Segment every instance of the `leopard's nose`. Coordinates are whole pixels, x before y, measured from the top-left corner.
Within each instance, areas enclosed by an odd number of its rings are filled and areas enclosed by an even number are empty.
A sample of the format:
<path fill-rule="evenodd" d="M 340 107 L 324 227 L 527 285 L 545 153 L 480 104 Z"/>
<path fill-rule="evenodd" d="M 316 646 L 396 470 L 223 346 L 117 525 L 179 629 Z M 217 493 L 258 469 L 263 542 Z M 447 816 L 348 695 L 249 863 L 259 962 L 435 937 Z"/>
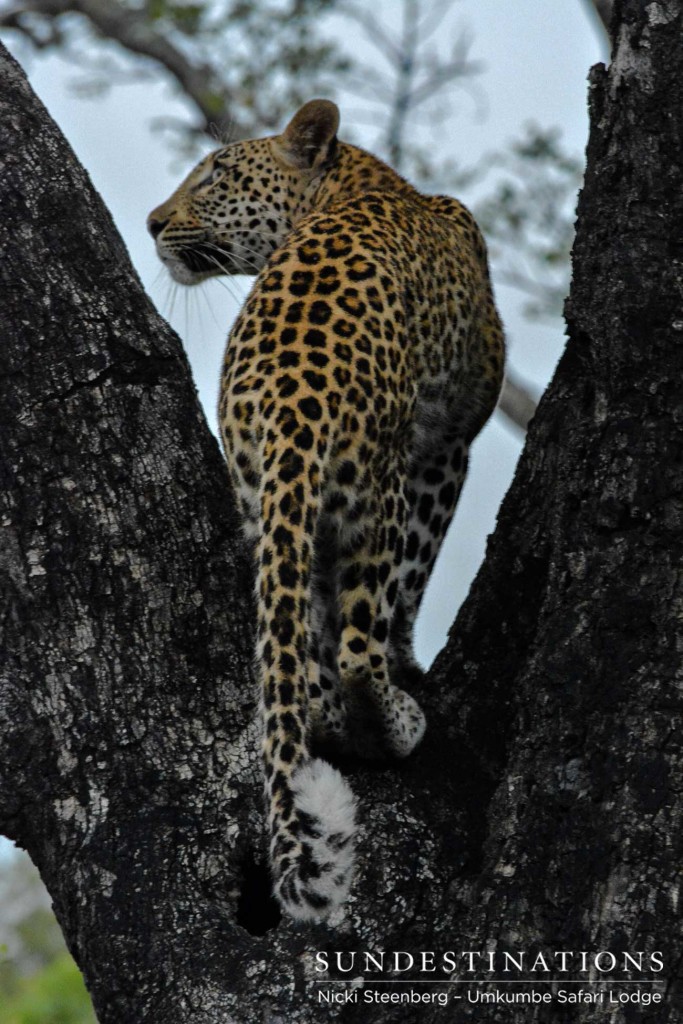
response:
<path fill-rule="evenodd" d="M 156 239 L 161 232 L 168 223 L 170 219 L 158 219 L 151 215 L 147 218 L 147 228 L 153 239 Z"/>

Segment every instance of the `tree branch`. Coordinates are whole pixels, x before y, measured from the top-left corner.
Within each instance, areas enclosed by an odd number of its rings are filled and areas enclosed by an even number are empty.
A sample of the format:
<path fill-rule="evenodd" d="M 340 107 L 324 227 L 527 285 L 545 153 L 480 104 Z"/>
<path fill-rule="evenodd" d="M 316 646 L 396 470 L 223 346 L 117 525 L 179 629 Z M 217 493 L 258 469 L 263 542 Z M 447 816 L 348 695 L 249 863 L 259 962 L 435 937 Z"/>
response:
<path fill-rule="evenodd" d="M 497 410 L 504 415 L 514 426 L 524 433 L 536 411 L 536 401 L 524 385 L 507 369 L 505 378 Z"/>
<path fill-rule="evenodd" d="M 611 38 L 611 24 L 614 7 L 614 0 L 582 0 L 583 4 L 594 14 L 598 16 L 598 23 L 604 31 L 604 38 L 609 47 Z M 591 16 L 592 21 L 596 20 Z"/>
<path fill-rule="evenodd" d="M 401 48 L 385 29 L 380 20 L 371 13 L 366 8 L 350 2 L 345 2 L 340 5 L 340 12 L 354 21 L 362 27 L 368 39 L 380 52 L 384 54 L 391 64 L 395 65 L 399 63 L 401 58 Z"/>
<path fill-rule="evenodd" d="M 601 21 L 607 35 L 609 38 L 611 29 L 611 21 L 613 13 L 613 0 L 590 0 Z"/>
<path fill-rule="evenodd" d="M 238 140 L 252 133 L 254 126 L 234 116 L 235 91 L 227 89 L 219 76 L 209 64 L 195 64 L 163 34 L 155 30 L 154 26 L 143 10 L 137 11 L 114 0 L 28 0 L 0 17 L 0 24 L 23 32 L 33 39 L 35 34 L 24 18 L 28 14 L 40 16 L 48 21 L 55 21 L 66 14 L 80 13 L 98 34 L 119 43 L 126 50 L 154 61 L 162 66 L 175 79 L 182 91 L 194 104 L 203 120 L 198 129 L 209 133 L 213 127 L 219 135 Z"/>

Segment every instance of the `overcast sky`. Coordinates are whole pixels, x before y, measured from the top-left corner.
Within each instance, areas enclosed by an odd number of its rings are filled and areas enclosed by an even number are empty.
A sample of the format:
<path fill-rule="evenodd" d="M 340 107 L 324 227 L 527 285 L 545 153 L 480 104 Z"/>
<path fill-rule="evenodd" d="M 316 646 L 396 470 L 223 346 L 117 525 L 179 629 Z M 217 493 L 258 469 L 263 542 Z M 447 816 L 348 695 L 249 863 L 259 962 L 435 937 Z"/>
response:
<path fill-rule="evenodd" d="M 170 319 L 186 346 L 211 428 L 215 430 L 215 405 L 219 364 L 229 326 L 250 285 L 250 278 L 232 279 L 229 290 L 216 281 L 194 290 L 178 291 L 171 311 L 170 286 L 157 261 L 144 225 L 146 214 L 169 194 L 188 169 L 149 128 L 154 118 L 171 115 L 192 118 L 169 85 L 144 83 L 116 86 L 107 96 L 91 100 L 77 98 L 69 87 L 75 71 L 58 58 L 33 56 L 28 64 L 31 82 L 66 135 L 111 210 L 143 282 L 162 313 Z M 446 42 L 448 34 L 467 27 L 473 38 L 471 56 L 486 67 L 479 81 L 484 103 L 475 103 L 463 93 L 453 92 L 454 117 L 431 139 L 447 153 L 467 165 L 518 135 L 526 122 L 561 128 L 567 149 L 582 155 L 587 137 L 586 78 L 590 65 L 604 58 L 603 41 L 582 0 L 456 0 L 439 36 Z M 474 446 L 470 476 L 423 605 L 416 638 L 417 656 L 427 665 L 441 647 L 482 557 L 487 535 L 493 528 L 498 505 L 510 482 L 520 450 L 519 439 L 495 416 Z M 511 364 L 540 390 L 547 382 L 562 349 L 561 327 L 529 325 L 519 316 L 520 295 L 500 287 L 496 295 L 510 339 Z M 399 0 L 372 4 L 390 24 L 400 16 Z M 369 146 L 375 132 L 360 121 L 353 124 L 355 140 Z M 346 23 L 344 42 L 356 54 L 367 44 L 352 35 Z M 345 115 L 359 108 L 356 97 L 342 98 L 342 138 Z M 15 53 L 26 55 L 7 39 Z"/>

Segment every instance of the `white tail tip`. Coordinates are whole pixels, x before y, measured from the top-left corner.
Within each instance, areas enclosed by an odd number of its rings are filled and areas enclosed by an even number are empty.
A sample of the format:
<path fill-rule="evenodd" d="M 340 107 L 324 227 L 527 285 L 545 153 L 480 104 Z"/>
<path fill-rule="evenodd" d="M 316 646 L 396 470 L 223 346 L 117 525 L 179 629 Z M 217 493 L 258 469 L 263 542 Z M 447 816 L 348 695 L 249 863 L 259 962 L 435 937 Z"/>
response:
<path fill-rule="evenodd" d="M 298 824 L 297 849 L 289 854 L 290 864 L 276 883 L 275 893 L 288 915 L 299 920 L 323 920 L 331 916 L 346 900 L 352 883 L 354 863 L 354 839 L 356 819 L 356 800 L 348 784 L 338 771 L 322 759 L 315 759 L 299 768 L 292 777 L 291 784 Z"/>

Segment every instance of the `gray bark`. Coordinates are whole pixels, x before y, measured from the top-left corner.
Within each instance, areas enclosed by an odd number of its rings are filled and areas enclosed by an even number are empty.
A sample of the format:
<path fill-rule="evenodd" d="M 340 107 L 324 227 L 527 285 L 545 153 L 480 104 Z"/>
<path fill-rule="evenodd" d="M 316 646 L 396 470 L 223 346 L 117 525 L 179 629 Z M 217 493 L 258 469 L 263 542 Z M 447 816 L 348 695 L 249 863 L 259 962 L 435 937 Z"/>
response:
<path fill-rule="evenodd" d="M 343 927 L 307 929 L 276 920 L 263 870 L 263 830 L 251 670 L 251 585 L 221 458 L 204 422 L 180 345 L 143 294 L 109 218 L 69 149 L 9 56 L 0 62 L 0 244 L 2 545 L 0 827 L 29 851 L 48 886 L 71 950 L 82 968 L 101 1024 L 354 1021 L 680 1021 L 681 926 L 675 900 L 681 864 L 681 579 L 683 496 L 681 293 L 683 79 L 680 47 L 683 0 L 648 5 L 622 0 L 614 62 L 591 75 L 592 132 L 577 234 L 568 348 L 537 414 L 484 564 L 450 638 L 420 694 L 430 725 L 424 745 L 401 766 L 344 765 L 361 802 L 360 874 Z M 318 1005 L 315 950 L 492 950 L 662 950 L 665 1003 L 660 1007 L 535 1005 L 484 1009 L 453 1000 L 448 1006 Z"/>

